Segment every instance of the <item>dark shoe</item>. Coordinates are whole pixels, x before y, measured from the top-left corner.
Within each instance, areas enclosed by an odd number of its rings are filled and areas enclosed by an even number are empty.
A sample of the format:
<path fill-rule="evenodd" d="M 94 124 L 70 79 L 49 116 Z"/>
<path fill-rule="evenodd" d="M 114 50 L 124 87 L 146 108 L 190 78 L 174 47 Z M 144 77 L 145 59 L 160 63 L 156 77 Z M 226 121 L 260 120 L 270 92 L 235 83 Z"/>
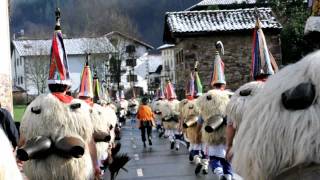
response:
<path fill-rule="evenodd" d="M 163 136 L 164 132 L 163 131 L 159 133 L 159 138 L 161 138 Z"/>
<path fill-rule="evenodd" d="M 204 175 L 208 174 L 208 170 L 204 169 L 203 168 L 202 172 Z"/>
<path fill-rule="evenodd" d="M 150 138 L 149 141 L 149 145 L 152 146 L 152 142 Z"/>
<path fill-rule="evenodd" d="M 143 144 L 144 148 L 146 148 L 146 143 L 144 141 Z"/>
<path fill-rule="evenodd" d="M 172 141 L 170 145 L 170 149 L 174 149 L 174 144 L 176 144 Z"/>
<path fill-rule="evenodd" d="M 195 173 L 197 176 L 200 172 L 202 168 L 202 166 L 203 165 L 199 164 L 196 166 Z"/>
<path fill-rule="evenodd" d="M 193 161 L 194 159 L 193 154 L 191 153 L 189 153 L 189 161 Z"/>

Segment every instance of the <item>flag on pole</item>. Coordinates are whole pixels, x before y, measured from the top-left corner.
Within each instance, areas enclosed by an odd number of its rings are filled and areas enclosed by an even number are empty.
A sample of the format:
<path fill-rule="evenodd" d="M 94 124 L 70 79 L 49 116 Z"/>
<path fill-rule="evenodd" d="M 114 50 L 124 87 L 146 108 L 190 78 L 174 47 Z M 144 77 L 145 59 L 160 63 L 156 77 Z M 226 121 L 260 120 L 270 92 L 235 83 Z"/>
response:
<path fill-rule="evenodd" d="M 265 37 L 261 27 L 261 23 L 258 17 L 256 19 L 256 23 L 253 35 L 252 59 L 251 68 L 251 77 L 255 80 L 259 79 L 259 78 L 274 74 L 278 69 L 278 67 L 274 58 L 268 48 L 267 45 Z"/>

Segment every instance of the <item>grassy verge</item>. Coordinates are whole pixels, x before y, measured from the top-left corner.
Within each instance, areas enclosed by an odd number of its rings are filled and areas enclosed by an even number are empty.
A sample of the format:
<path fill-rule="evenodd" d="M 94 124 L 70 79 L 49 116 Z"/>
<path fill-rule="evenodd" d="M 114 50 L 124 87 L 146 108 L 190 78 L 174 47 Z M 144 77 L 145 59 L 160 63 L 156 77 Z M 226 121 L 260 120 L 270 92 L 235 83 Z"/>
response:
<path fill-rule="evenodd" d="M 18 122 L 20 122 L 26 108 L 26 105 L 14 105 L 14 120 Z"/>

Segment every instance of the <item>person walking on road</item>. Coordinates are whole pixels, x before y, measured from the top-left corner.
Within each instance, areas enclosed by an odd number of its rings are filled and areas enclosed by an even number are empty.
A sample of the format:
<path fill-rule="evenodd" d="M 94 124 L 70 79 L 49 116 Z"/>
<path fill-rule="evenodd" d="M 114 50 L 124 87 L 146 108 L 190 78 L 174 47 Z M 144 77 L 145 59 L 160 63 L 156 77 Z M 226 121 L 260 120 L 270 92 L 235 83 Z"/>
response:
<path fill-rule="evenodd" d="M 145 133 L 147 132 L 148 141 L 150 146 L 152 145 L 151 136 L 153 123 L 154 119 L 154 115 L 151 109 L 148 105 L 148 100 L 147 98 L 143 98 L 142 101 L 142 103 L 139 108 L 137 114 L 137 118 L 139 121 L 139 125 L 138 123 L 139 128 L 141 131 L 141 136 L 143 143 L 144 147 L 146 147 L 146 138 Z"/>

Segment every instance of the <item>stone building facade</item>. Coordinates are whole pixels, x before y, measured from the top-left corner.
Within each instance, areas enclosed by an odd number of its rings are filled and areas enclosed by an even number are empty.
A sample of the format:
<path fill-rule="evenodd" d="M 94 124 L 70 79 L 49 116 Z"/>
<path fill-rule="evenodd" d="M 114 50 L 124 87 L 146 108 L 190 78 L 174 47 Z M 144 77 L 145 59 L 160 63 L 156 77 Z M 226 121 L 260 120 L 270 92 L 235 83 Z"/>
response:
<path fill-rule="evenodd" d="M 250 76 L 250 72 L 252 48 L 253 31 L 255 24 L 254 8 L 249 8 L 245 9 L 205 11 L 187 11 L 168 13 L 166 15 L 164 38 L 165 43 L 175 43 L 175 63 L 176 89 L 181 98 L 183 98 L 186 84 L 189 78 L 190 73 L 194 68 L 195 61 L 199 61 L 198 71 L 205 91 L 210 89 L 210 83 L 215 53 L 215 43 L 218 41 L 223 41 L 225 54 L 221 56 L 225 66 L 225 73 L 227 84 L 227 89 L 235 90 L 243 84 L 251 80 Z M 280 32 L 282 27 L 275 18 L 270 8 L 258 8 L 258 11 L 264 32 L 269 50 L 277 61 L 279 67 L 281 64 Z"/>
<path fill-rule="evenodd" d="M 251 80 L 250 75 L 251 56 L 252 44 L 252 33 L 241 34 L 231 34 L 206 37 L 197 37 L 184 39 L 176 45 L 176 56 L 180 57 L 176 62 L 176 70 L 175 68 L 176 75 L 177 89 L 184 89 L 190 75 L 190 73 L 194 68 L 195 61 L 198 60 L 199 62 L 198 68 L 200 77 L 205 91 L 210 90 L 210 85 L 211 75 L 213 71 L 213 65 L 215 53 L 215 42 L 219 41 L 223 41 L 225 54 L 220 56 L 225 63 L 225 73 L 228 89 L 235 90 L 243 84 Z M 270 50 L 279 65 L 281 64 L 281 56 L 280 37 L 276 34 L 265 34 L 267 43 Z"/>

